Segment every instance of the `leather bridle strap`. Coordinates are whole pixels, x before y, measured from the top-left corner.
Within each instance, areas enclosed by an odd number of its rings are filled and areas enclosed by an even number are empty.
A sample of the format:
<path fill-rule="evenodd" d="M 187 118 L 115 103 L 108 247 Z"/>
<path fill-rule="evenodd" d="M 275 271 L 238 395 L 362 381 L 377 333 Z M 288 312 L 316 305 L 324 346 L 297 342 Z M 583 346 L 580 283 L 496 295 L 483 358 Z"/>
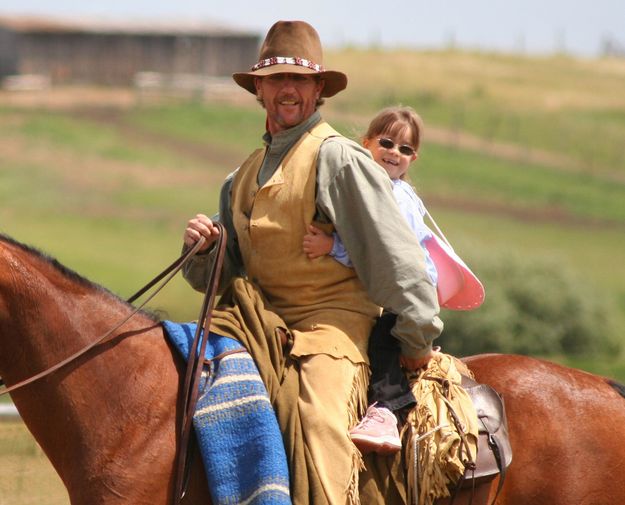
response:
<path fill-rule="evenodd" d="M 145 288 L 143 288 L 136 294 L 132 296 L 130 300 L 134 300 L 168 274 L 168 276 L 148 298 L 137 307 L 126 317 L 112 328 L 93 341 L 62 361 L 22 381 L 0 390 L 0 396 L 9 393 L 34 382 L 49 375 L 75 360 L 84 354 L 110 336 L 127 322 L 149 303 L 183 266 L 188 260 L 198 252 L 200 248 L 205 242 L 205 238 L 201 237 L 197 243 L 170 266 Z"/>
<path fill-rule="evenodd" d="M 205 238 L 201 236 L 194 246 L 185 252 L 163 271 L 133 295 L 127 299 L 127 303 L 132 303 L 150 289 L 162 279 L 169 274 L 172 273 L 168 278 L 155 292 L 149 299 L 153 298 L 176 273 L 187 263 L 189 259 L 197 253 L 199 249 L 205 242 Z"/>
<path fill-rule="evenodd" d="M 182 393 L 180 397 L 182 418 L 180 426 L 179 449 L 176 456 L 172 505 L 179 505 L 185 493 L 186 472 L 190 467 L 190 453 L 188 449 L 193 417 L 197 403 L 199 392 L 199 386 L 203 369 L 205 352 L 209 334 L 212 311 L 215 301 L 225 254 L 227 235 L 225 228 L 220 223 L 216 222 L 219 232 L 216 249 L 207 283 L 207 287 L 198 319 L 198 323 L 193 342 L 190 348 Z"/>

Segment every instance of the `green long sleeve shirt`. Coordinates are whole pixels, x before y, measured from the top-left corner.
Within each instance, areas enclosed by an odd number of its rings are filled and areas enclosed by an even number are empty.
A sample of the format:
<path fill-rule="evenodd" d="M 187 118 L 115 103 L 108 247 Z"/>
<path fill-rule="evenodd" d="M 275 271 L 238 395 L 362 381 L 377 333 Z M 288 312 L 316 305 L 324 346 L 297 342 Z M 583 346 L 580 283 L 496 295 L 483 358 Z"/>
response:
<path fill-rule="evenodd" d="M 319 152 L 317 168 L 316 221 L 331 222 L 340 236 L 358 275 L 372 301 L 385 309 L 398 315 L 397 322 L 391 333 L 401 342 L 403 355 L 419 359 L 431 349 L 432 342 L 442 331 L 442 323 L 438 316 L 439 310 L 436 291 L 426 271 L 423 253 L 416 237 L 404 219 L 392 194 L 392 184 L 387 174 L 371 157 L 368 151 L 345 137 L 331 137 L 322 144 Z M 297 126 L 272 136 L 265 134 L 267 150 L 258 178 L 261 186 L 271 177 L 286 154 L 305 132 L 322 119 L 316 111 L 312 116 Z M 233 276 L 245 276 L 245 269 L 239 252 L 230 207 L 233 173 L 224 182 L 220 196 L 219 220 L 228 232 L 227 252 L 222 279 L 225 283 Z M 185 268 L 184 276 L 195 289 L 205 290 L 210 254 L 196 256 Z"/>

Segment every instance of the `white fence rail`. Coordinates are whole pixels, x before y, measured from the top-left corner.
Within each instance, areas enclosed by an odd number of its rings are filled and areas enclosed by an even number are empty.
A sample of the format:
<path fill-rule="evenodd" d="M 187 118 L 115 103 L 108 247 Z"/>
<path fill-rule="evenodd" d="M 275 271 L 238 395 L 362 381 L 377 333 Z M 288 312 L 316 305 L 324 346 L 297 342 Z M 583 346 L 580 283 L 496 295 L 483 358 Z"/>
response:
<path fill-rule="evenodd" d="M 15 420 L 20 419 L 19 413 L 14 405 L 9 403 L 5 404 L 0 402 L 0 421 L 7 420 Z"/>

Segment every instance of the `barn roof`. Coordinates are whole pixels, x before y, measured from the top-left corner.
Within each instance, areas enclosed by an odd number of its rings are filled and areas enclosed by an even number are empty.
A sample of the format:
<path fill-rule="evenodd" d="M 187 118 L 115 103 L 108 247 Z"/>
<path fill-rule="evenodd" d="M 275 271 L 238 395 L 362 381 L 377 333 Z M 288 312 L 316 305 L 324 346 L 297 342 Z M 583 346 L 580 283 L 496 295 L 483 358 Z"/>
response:
<path fill-rule="evenodd" d="M 0 27 L 21 33 L 91 33 L 114 34 L 157 35 L 202 35 L 247 36 L 258 37 L 259 33 L 226 25 L 220 23 L 204 20 L 190 20 L 186 19 L 165 21 L 152 19 L 113 19 L 84 17 L 68 18 L 61 18 L 34 16 L 0 16 Z"/>

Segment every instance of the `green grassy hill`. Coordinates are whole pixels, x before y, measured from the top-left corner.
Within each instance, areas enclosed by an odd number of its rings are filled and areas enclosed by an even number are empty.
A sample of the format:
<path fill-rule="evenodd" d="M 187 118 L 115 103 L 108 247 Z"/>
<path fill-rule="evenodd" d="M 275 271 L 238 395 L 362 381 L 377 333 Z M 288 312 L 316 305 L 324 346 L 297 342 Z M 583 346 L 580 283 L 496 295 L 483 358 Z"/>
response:
<path fill-rule="evenodd" d="M 480 267 L 495 257 L 521 257 L 528 261 L 546 261 L 575 273 L 591 293 L 600 292 L 615 315 L 615 337 L 625 334 L 625 204 L 625 60 L 546 59 L 456 52 L 428 53 L 347 50 L 328 54 L 328 67 L 346 70 L 351 79 L 348 89 L 322 107 L 323 114 L 344 133 L 358 139 L 372 114 L 383 105 L 402 103 L 419 110 L 426 124 L 425 143 L 411 176 L 421 195 L 458 252 L 481 274 Z M 0 230 L 53 255 L 63 263 L 126 298 L 178 255 L 185 222 L 197 212 L 214 213 L 221 180 L 260 142 L 264 115 L 251 96 L 236 94 L 231 101 L 143 100 L 128 90 L 93 90 L 94 101 L 84 100 L 85 90 L 68 88 L 25 97 L 0 92 Z M 200 298 L 178 278 L 151 306 L 175 321 L 196 318 Z M 620 376 L 621 357 L 611 364 L 577 363 L 581 366 Z"/>

